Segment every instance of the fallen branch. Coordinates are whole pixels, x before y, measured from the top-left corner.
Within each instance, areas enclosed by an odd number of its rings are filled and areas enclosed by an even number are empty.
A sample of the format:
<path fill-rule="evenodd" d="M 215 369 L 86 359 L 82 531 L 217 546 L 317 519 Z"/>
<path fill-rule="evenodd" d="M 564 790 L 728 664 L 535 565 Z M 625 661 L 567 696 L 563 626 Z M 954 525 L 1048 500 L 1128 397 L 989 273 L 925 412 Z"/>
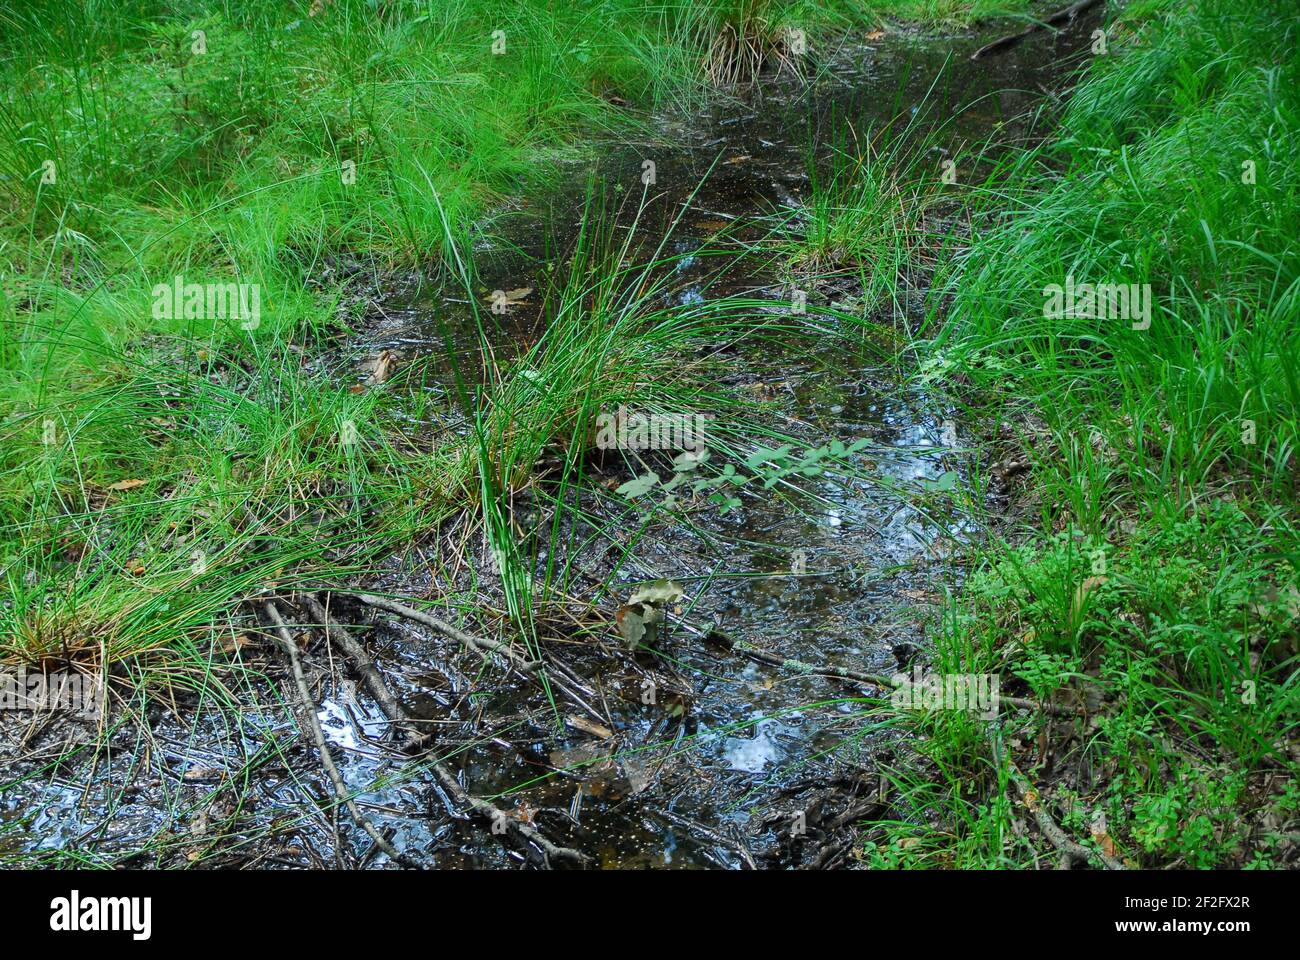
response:
<path fill-rule="evenodd" d="M 1041 832 L 1062 855 L 1066 862 L 1088 863 L 1095 856 L 1110 870 L 1125 870 L 1125 865 L 1117 859 L 1099 851 L 1091 850 L 1071 840 L 1055 822 L 1042 803 L 1038 791 L 1031 786 L 1012 760 L 1008 756 L 1008 767 L 1012 783 L 1027 808 L 1033 813 Z"/>
<path fill-rule="evenodd" d="M 512 817 L 494 804 L 469 795 L 452 772 L 440 763 L 434 762 L 429 765 L 439 783 L 460 809 L 476 813 L 490 821 L 494 833 L 510 833 L 542 850 L 548 865 L 551 860 L 567 861 L 583 865 L 587 862 L 586 856 L 577 850 L 556 845 L 529 824 Z M 413 751 L 421 750 L 429 736 L 411 731 L 411 719 L 359 643 L 343 628 L 332 620 L 322 604 L 315 597 L 303 597 L 311 616 L 315 617 L 351 659 L 383 712 L 396 724 L 407 730 L 407 747 Z"/>
<path fill-rule="evenodd" d="M 420 869 L 418 864 L 392 846 L 388 841 L 361 812 L 353 799 L 334 762 L 325 739 L 318 719 L 316 705 L 312 697 L 302 666 L 297 646 L 290 635 L 273 600 L 264 603 L 264 609 L 273 626 L 283 652 L 289 657 L 294 677 L 320 758 L 337 799 L 342 802 L 352 818 L 380 849 L 394 861 L 408 867 Z"/>
<path fill-rule="evenodd" d="M 507 644 L 495 640 L 478 637 L 465 632 L 428 613 L 389 599 L 368 594 L 355 593 L 351 595 L 366 604 L 424 625 L 444 635 L 456 640 L 469 649 L 482 655 L 496 654 L 502 657 L 522 673 L 541 684 L 536 672 L 545 665 L 539 660 L 526 660 L 513 651 Z M 573 683 L 549 670 L 547 679 L 576 704 L 599 722 L 606 722 L 608 718 L 604 717 L 573 688 Z"/>
<path fill-rule="evenodd" d="M 1001 51 L 1015 45 L 1033 33 L 1067 20 L 1073 20 L 1081 13 L 1098 4 L 1102 0 L 1077 0 L 1079 1 L 1050 15 L 1043 20 L 1034 22 L 1026 29 L 997 39 L 975 51 L 969 59 L 976 60 L 990 53 Z"/>
<path fill-rule="evenodd" d="M 541 849 L 546 856 L 548 867 L 550 860 L 559 860 L 584 865 L 589 861 L 586 855 L 575 849 L 555 845 L 530 824 L 513 817 L 490 802 L 469 795 L 450 771 L 440 764 L 434 763 L 431 768 L 443 787 L 457 805 L 478 814 L 490 822 L 494 831 L 510 832 Z"/>
<path fill-rule="evenodd" d="M 357 593 L 352 595 L 365 604 L 384 610 L 426 626 L 448 637 L 456 640 L 469 649 L 484 655 L 495 654 L 502 656 L 518 669 L 526 673 L 534 671 L 542 666 L 542 662 L 526 660 L 514 652 L 508 645 L 496 640 L 478 637 L 465 632 L 432 615 L 389 599 L 373 595 Z"/>
<path fill-rule="evenodd" d="M 737 854 L 748 869 L 757 871 L 758 867 L 748 848 L 739 840 L 729 838 L 694 820 L 676 814 L 669 810 L 657 807 L 646 807 L 647 812 L 679 827 L 714 845 L 726 848 Z"/>
<path fill-rule="evenodd" d="M 310 615 L 324 630 L 328 639 L 337 645 L 349 659 L 385 715 L 407 736 L 402 746 L 408 752 L 415 753 L 426 749 L 433 740 L 433 735 L 413 728 L 395 696 L 361 643 L 355 640 L 347 630 L 334 621 L 323 604 L 312 594 L 303 594 L 301 598 Z"/>

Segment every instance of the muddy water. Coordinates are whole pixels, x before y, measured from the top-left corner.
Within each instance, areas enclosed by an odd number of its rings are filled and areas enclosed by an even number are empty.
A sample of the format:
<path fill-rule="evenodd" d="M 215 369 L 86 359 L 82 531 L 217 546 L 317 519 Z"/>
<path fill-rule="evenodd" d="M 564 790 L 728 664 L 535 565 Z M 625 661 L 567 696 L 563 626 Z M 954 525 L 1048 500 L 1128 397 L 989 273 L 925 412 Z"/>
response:
<path fill-rule="evenodd" d="M 867 818 L 913 815 L 882 792 L 876 771 L 900 750 L 887 713 L 875 709 L 881 689 L 808 673 L 798 662 L 890 674 L 925 656 L 924 623 L 931 600 L 959 583 L 961 544 L 980 534 L 969 501 L 926 490 L 948 472 L 962 473 L 973 427 L 923 389 L 862 357 L 768 343 L 731 348 L 725 384 L 767 403 L 758 420 L 808 446 L 867 440 L 855 470 L 808 480 L 798 496 L 746 494 L 738 511 L 692 511 L 687 522 L 661 514 L 615 521 L 614 499 L 590 491 L 581 503 L 593 519 L 565 532 L 590 545 L 567 556 L 575 571 L 564 593 L 590 605 L 582 639 L 548 641 L 547 653 L 575 676 L 601 721 L 557 724 L 557 713 L 535 687 L 480 663 L 408 622 L 344 608 L 409 708 L 446 732 L 440 743 L 468 787 L 609 867 L 726 867 L 816 865 L 861 816 L 837 822 L 867 795 L 880 797 Z M 945 124 L 932 158 L 935 167 L 995 133 L 1005 142 L 1027 134 L 1022 118 L 1063 78 L 1067 58 L 1093 26 L 1088 22 L 1057 39 L 1042 34 L 997 57 L 972 64 L 968 54 L 996 34 L 938 38 L 898 31 L 867 45 L 828 50 L 813 82 L 774 77 L 693 117 L 658 120 L 642 142 L 603 150 L 594 170 L 609 193 L 639 192 L 644 161 L 655 162 L 655 202 L 640 217 L 642 243 L 654 247 L 676 221 L 666 249 L 679 257 L 669 295 L 679 303 L 743 292 L 780 299 L 785 279 L 752 262 L 720 278 L 700 251 L 721 224 L 792 212 L 809 189 L 808 167 L 849 123 L 860 131 L 923 109 L 927 124 Z M 24 732 L 7 720 L 6 749 L 22 779 L 0 793 L 0 854 L 23 862 L 319 866 L 389 865 L 343 814 L 335 817 L 313 752 L 299 738 L 287 687 L 250 676 L 236 711 L 189 703 L 179 716 L 154 706 L 146 734 L 125 727 L 97 752 L 92 730 L 66 725 L 31 758 L 14 744 Z M 521 860 L 479 825 L 456 818 L 419 767 L 387 750 L 383 715 L 346 675 L 317 662 L 319 718 L 363 810 L 411 857 L 438 866 L 507 866 Z M 546 267 L 576 228 L 588 168 L 557 170 L 557 190 L 542 208 L 497 218 L 474 250 L 483 290 L 543 287 Z M 364 337 L 329 360 L 328 372 L 347 377 L 366 356 L 393 349 L 406 361 L 439 353 L 446 330 L 468 358 L 475 348 L 463 299 L 423 288 L 391 296 L 374 308 Z M 638 582 L 669 577 L 684 586 L 683 613 L 656 644 L 657 654 L 625 652 L 605 620 Z M 439 546 L 426 543 L 393 560 L 365 586 L 415 597 L 455 589 L 428 558 Z M 776 668 L 706 641 L 700 633 L 715 628 L 791 663 Z M 497 329 L 501 350 L 536 331 L 537 313 L 523 303 Z M 852 285 L 832 284 L 810 290 L 810 303 L 852 299 Z M 875 318 L 888 325 L 917 321 L 906 298 Z M 447 392 L 447 380 L 434 375 L 423 389 Z M 612 465 L 606 469 L 613 486 L 631 476 Z M 618 222 L 625 227 L 636 205 L 622 204 Z M 559 717 L 581 713 L 561 699 Z"/>

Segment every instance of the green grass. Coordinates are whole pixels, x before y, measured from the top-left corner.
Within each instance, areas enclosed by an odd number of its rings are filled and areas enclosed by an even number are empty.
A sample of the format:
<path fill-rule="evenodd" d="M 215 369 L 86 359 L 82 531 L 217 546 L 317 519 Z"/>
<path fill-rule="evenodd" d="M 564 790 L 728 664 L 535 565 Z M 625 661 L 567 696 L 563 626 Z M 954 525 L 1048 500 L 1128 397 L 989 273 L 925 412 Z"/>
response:
<path fill-rule="evenodd" d="M 427 267 L 477 302 L 474 243 L 510 227 L 504 211 L 554 183 L 556 166 L 611 138 L 638 136 L 649 110 L 686 112 L 718 83 L 735 83 L 789 59 L 790 27 L 830 32 L 896 15 L 953 23 L 1025 7 L 944 0 L 587 5 L 331 2 L 314 18 L 303 4 L 54 1 L 6 6 L 0 48 L 0 570 L 0 659 L 118 669 L 138 689 L 167 683 L 209 689 L 215 658 L 246 625 L 243 602 L 283 586 L 354 576 L 461 510 L 474 510 L 505 559 L 506 611 L 534 644 L 538 606 L 564 590 L 553 524 L 544 543 L 518 538 L 514 499 L 528 491 L 560 505 L 583 478 L 595 413 L 626 402 L 677 413 L 736 404 L 684 357 L 702 343 L 832 332 L 820 317 L 774 322 L 758 302 L 734 300 L 668 309 L 661 305 L 673 257 L 614 234 L 597 196 L 544 297 L 545 333 L 517 356 L 462 370 L 445 398 L 418 362 L 387 388 L 354 392 L 308 362 L 350 335 L 342 285 L 322 278 L 333 255 L 357 251 L 376 269 Z M 1032 519 L 991 548 L 936 630 L 935 662 L 944 671 L 1002 673 L 1005 691 L 1067 703 L 1092 695 L 1108 705 L 1086 729 L 1059 722 L 1045 737 L 1067 760 L 1048 769 L 1032 755 L 1041 717 L 991 730 L 960 714 L 920 719 L 922 763 L 895 773 L 895 792 L 913 815 L 877 826 L 868 855 L 877 866 L 979 866 L 1051 862 L 1052 851 L 1014 827 L 1027 813 L 1008 797 L 1008 760 L 1016 759 L 1067 832 L 1086 842 L 1104 814 L 1104 842 L 1142 866 L 1269 865 L 1300 800 L 1284 774 L 1295 774 L 1297 563 L 1296 511 L 1298 227 L 1296 15 L 1283 4 L 1208 2 L 1192 11 L 1163 2 L 1134 3 L 1073 97 L 1050 144 L 999 160 L 986 183 L 967 189 L 973 234 L 968 251 L 942 260 L 933 319 L 915 346 L 929 377 L 962 376 L 981 408 L 1016 429 L 1033 460 Z M 930 193 L 918 183 L 913 142 L 864 131 L 848 135 L 777 247 L 796 273 L 856 275 L 871 301 L 897 295 L 920 252 Z M 155 319 L 151 290 L 179 274 L 192 281 L 258 283 L 264 312 L 255 330 L 228 319 Z M 1152 284 L 1152 324 L 1043 316 L 1043 289 L 1071 274 L 1081 281 Z M 739 415 L 713 451 L 738 463 L 753 455 L 754 436 Z M 560 466 L 541 485 L 534 465 L 550 455 Z"/>
<path fill-rule="evenodd" d="M 356 251 L 376 270 L 441 264 L 448 283 L 473 282 L 472 244 L 494 231 L 494 213 L 553 184 L 557 166 L 611 137 L 637 135 L 648 113 L 683 111 L 707 95 L 711 44 L 724 24 L 807 22 L 810 30 L 840 28 L 868 16 L 854 3 L 648 6 L 616 1 L 583 8 L 530 2 L 372 3 L 336 0 L 312 17 L 300 3 L 65 2 L 9 4 L 0 49 L 0 183 L 0 434 L 0 570 L 13 604 L 3 607 L 4 655 L 117 660 L 184 649 L 232 626 L 226 618 L 251 592 L 300 574 L 360 568 L 462 507 L 487 504 L 521 482 L 542 442 L 572 429 L 572 405 L 640 308 L 599 290 L 571 289 L 533 363 L 563 387 L 537 408 L 517 379 L 497 370 L 450 398 L 472 413 L 484 471 L 461 444 L 411 440 L 405 423 L 436 430 L 456 418 L 419 388 L 352 392 L 305 362 L 345 338 L 356 316 L 338 309 L 342 286 L 323 273 L 333 254 Z M 156 319 L 151 291 L 179 274 L 188 282 L 258 284 L 263 314 L 255 330 L 225 318 Z M 696 319 L 648 318 L 664 341 L 618 354 L 632 377 L 657 375 Z M 418 364 L 401 375 L 417 388 L 425 379 Z M 504 433 L 502 411 L 526 418 Z"/>
<path fill-rule="evenodd" d="M 922 109 L 906 117 L 883 120 L 876 128 L 859 131 L 848 126 L 831 145 L 816 144 L 807 161 L 809 188 L 800 209 L 776 225 L 770 247 L 796 287 L 848 280 L 856 281 L 858 305 L 864 314 L 873 314 L 887 300 L 892 301 L 895 315 L 903 315 L 906 290 L 921 287 L 932 259 L 929 217 L 943 204 L 946 186 L 928 172 L 927 153 L 934 147 L 942 125 L 925 127 L 929 111 Z"/>
<path fill-rule="evenodd" d="M 1016 757 L 1057 819 L 1081 842 L 1114 844 L 1118 856 L 1140 866 L 1267 866 L 1296 812 L 1294 739 L 1297 721 L 1297 562 L 1295 457 L 1300 406 L 1300 202 L 1293 153 L 1300 130 L 1300 63 L 1295 44 L 1300 18 L 1283 4 L 1135 4 L 1112 30 L 1111 56 L 1094 60 L 1050 144 L 1005 161 L 973 197 L 975 236 L 936 288 L 933 339 L 919 345 L 931 375 L 966 378 L 984 410 L 1015 429 L 1032 462 L 1033 521 L 990 550 L 936 631 L 936 670 L 1002 674 L 1004 690 L 1069 704 L 1102 697 L 1091 724 L 1030 717 L 990 731 L 963 715 L 934 715 L 921 721 L 931 777 L 905 777 L 915 810 L 937 814 L 942 829 L 928 830 L 921 815 L 876 837 L 880 863 L 965 866 L 1054 861 L 1054 851 L 1011 830 L 1028 811 L 1006 800 L 1006 759 Z M 1045 289 L 1069 274 L 1078 282 L 1150 283 L 1153 293 L 1152 321 L 1045 316 Z M 1040 732 L 1055 753 L 1050 766 L 1033 743 Z"/>

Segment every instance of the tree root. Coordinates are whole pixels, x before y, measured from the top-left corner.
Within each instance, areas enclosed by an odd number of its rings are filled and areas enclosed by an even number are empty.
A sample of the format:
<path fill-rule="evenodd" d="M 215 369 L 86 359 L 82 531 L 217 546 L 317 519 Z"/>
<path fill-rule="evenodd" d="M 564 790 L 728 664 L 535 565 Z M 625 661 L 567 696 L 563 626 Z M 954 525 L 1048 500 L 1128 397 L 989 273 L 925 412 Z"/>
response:
<path fill-rule="evenodd" d="M 1099 851 L 1091 850 L 1071 840 L 1055 822 L 1042 803 L 1037 790 L 1033 788 L 1012 760 L 1008 756 L 1008 767 L 1011 779 L 1016 791 L 1037 821 L 1040 831 L 1062 855 L 1063 865 L 1075 862 L 1086 863 L 1095 858 L 1101 861 L 1107 869 L 1116 870 L 1127 869 L 1122 862 Z"/>

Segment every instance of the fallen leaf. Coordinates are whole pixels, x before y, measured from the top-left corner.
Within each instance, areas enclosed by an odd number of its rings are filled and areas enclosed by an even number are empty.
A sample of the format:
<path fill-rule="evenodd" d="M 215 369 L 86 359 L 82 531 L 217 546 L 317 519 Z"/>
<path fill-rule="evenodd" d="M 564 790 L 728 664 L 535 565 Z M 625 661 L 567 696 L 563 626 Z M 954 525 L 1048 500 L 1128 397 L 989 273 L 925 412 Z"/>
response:
<path fill-rule="evenodd" d="M 1037 789 L 1031 785 L 1027 785 L 1022 801 L 1024 806 L 1032 812 L 1037 813 L 1039 806 L 1039 795 Z"/>
<path fill-rule="evenodd" d="M 628 605 L 619 608 L 615 615 L 616 623 L 628 649 L 634 649 L 646 634 L 646 628 L 645 621 L 638 608 Z"/>
<path fill-rule="evenodd" d="M 183 775 L 184 780 L 190 782 L 220 779 L 223 775 L 223 771 L 217 768 L 199 766 L 188 769 Z"/>
<path fill-rule="evenodd" d="M 613 731 L 600 724 L 577 715 L 571 715 L 566 718 L 566 724 L 572 728 L 600 739 L 611 739 L 614 735 Z"/>
<path fill-rule="evenodd" d="M 943 598 L 940 594 L 930 591 L 911 589 L 905 589 L 900 591 L 901 595 L 907 598 L 918 602 L 929 603 L 937 603 L 942 602 Z"/>
<path fill-rule="evenodd" d="M 148 481 L 141 479 L 129 479 L 116 482 L 108 486 L 109 490 L 118 492 L 127 491 L 145 485 Z"/>
<path fill-rule="evenodd" d="M 367 372 L 366 385 L 375 385 L 382 384 L 390 378 L 397 362 L 400 357 L 394 350 L 384 350 L 375 356 L 367 359 L 360 364 L 362 372 Z"/>
<path fill-rule="evenodd" d="M 1117 848 L 1115 842 L 1108 832 L 1103 829 L 1098 829 L 1094 828 L 1091 833 L 1094 839 L 1099 845 L 1103 854 L 1109 857 L 1117 857 Z"/>
<path fill-rule="evenodd" d="M 254 642 L 245 633 L 240 635 L 226 639 L 223 643 L 221 648 L 223 653 L 231 654 Z"/>
<path fill-rule="evenodd" d="M 628 601 L 628 605 L 641 604 L 649 604 L 657 606 L 675 603 L 684 596 L 684 590 L 681 585 L 669 580 L 658 580 L 639 588 L 632 594 Z"/>
<path fill-rule="evenodd" d="M 499 312 L 523 303 L 533 291 L 533 287 L 523 287 L 504 291 L 500 290 L 492 291 L 486 298 L 489 304 Z"/>

